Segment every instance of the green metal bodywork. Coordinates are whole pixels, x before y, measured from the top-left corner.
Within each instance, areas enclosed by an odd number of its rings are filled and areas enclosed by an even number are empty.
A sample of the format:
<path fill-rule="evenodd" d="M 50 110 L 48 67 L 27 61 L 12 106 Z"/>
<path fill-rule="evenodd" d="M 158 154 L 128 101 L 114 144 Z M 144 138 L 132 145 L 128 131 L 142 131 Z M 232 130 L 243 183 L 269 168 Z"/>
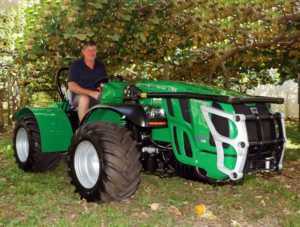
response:
<path fill-rule="evenodd" d="M 166 98 L 146 98 L 139 100 L 139 104 L 160 106 L 165 110 L 168 123 L 167 127 L 161 128 L 162 127 L 152 128 L 152 139 L 156 141 L 171 142 L 176 158 L 181 163 L 205 169 L 211 178 L 219 180 L 229 177 L 217 169 L 217 152 L 216 147 L 211 146 L 209 142 L 210 131 L 201 111 L 199 106 L 204 105 L 212 106 L 212 101 L 208 101 L 196 99 L 187 99 L 191 118 L 191 124 L 184 120 L 182 114 L 180 107 L 179 99 L 171 97 L 171 101 L 174 113 L 174 117 L 169 114 Z M 47 108 L 23 108 L 18 114 L 17 118 L 28 113 L 33 113 L 37 120 L 40 129 L 42 144 L 42 152 L 48 152 L 67 151 L 71 138 L 73 134 L 70 122 L 61 103 L 55 103 Z M 222 88 L 195 83 L 172 81 L 146 81 L 136 83 L 135 86 L 145 93 L 156 92 L 160 93 L 165 92 L 184 92 L 215 95 L 219 95 L 241 97 L 246 95 Z M 125 85 L 132 84 L 127 82 L 112 82 L 105 85 L 102 92 L 101 103 L 124 103 L 122 98 Z M 127 121 L 126 116 L 113 110 L 103 109 L 98 109 L 89 116 L 87 122 L 98 121 L 113 121 L 120 125 Z M 236 152 L 231 146 L 227 149 L 224 149 L 225 157 L 225 166 L 230 169 L 234 169 L 236 161 Z M 184 133 L 188 136 L 192 149 L 192 157 L 188 157 L 184 151 Z M 230 138 L 235 138 L 237 135 L 237 130 L 232 122 L 229 120 L 230 134 Z M 219 103 L 225 112 L 234 113 L 234 110 L 231 104 Z M 180 155 L 175 146 L 173 126 L 177 128 L 177 135 L 180 152 Z"/>
<path fill-rule="evenodd" d="M 62 108 L 62 103 L 54 103 L 48 107 L 42 108 L 27 107 L 20 110 L 17 115 L 17 119 L 26 114 L 34 114 L 38 124 L 40 132 L 42 148 L 42 152 L 56 152 L 67 151 L 70 144 L 71 138 L 73 135 L 72 128 L 69 120 L 65 112 Z"/>
<path fill-rule="evenodd" d="M 166 99 L 162 98 L 149 98 L 139 100 L 139 104 L 160 106 L 165 110 L 168 121 L 168 127 L 162 128 L 152 128 L 152 139 L 158 141 L 168 142 L 172 143 L 174 153 L 178 161 L 185 164 L 205 169 L 211 178 L 219 180 L 227 178 L 228 176 L 217 169 L 217 152 L 216 147 L 211 146 L 209 142 L 210 131 L 201 111 L 200 107 L 202 104 L 210 106 L 212 105 L 212 101 L 208 101 L 195 99 L 188 99 L 188 103 L 191 115 L 191 124 L 187 123 L 183 118 L 180 107 L 179 100 L 175 98 L 171 100 L 175 117 L 169 116 Z M 227 89 L 196 83 L 173 81 L 143 81 L 135 84 L 140 90 L 146 93 L 159 92 L 157 93 L 170 92 L 184 92 L 226 96 L 241 97 L 250 97 L 247 95 L 243 94 Z M 110 84 L 106 84 L 103 90 L 102 103 L 122 103 L 123 86 L 130 83 L 126 83 L 115 82 Z M 234 169 L 236 161 L 236 150 L 231 147 L 224 149 L 225 159 L 224 163 L 227 168 Z M 192 158 L 185 155 L 184 148 L 184 133 L 187 134 L 191 144 L 193 154 Z M 230 138 L 235 138 L 237 135 L 237 130 L 233 122 L 229 121 L 230 133 Z M 234 113 L 234 110 L 231 104 L 219 103 L 225 112 Z M 181 155 L 176 149 L 173 132 L 173 126 L 177 127 L 177 136 Z M 119 124 L 120 123 L 117 119 L 115 123 Z"/>

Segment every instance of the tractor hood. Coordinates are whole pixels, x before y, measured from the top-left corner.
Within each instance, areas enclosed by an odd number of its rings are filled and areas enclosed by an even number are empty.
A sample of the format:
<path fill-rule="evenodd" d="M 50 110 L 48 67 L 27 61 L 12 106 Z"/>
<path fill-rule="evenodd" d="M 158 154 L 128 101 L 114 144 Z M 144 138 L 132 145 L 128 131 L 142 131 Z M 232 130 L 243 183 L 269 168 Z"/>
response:
<path fill-rule="evenodd" d="M 173 81 L 143 81 L 135 84 L 136 88 L 137 87 L 144 92 L 148 93 L 153 92 L 157 92 L 161 93 L 168 92 L 182 92 L 195 93 L 213 95 L 223 96 L 240 97 L 251 97 L 251 96 L 238 92 L 228 89 L 211 85 L 208 85 L 200 83 L 191 82 Z"/>

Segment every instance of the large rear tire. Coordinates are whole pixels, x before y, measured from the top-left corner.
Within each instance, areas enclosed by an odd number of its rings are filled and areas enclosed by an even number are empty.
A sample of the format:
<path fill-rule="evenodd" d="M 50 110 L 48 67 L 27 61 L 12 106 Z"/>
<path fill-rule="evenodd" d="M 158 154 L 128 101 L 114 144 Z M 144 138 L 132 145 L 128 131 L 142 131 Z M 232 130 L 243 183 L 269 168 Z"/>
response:
<path fill-rule="evenodd" d="M 105 122 L 90 122 L 78 128 L 72 138 L 69 150 L 70 157 L 69 168 L 69 172 L 72 179 L 71 183 L 75 185 L 77 192 L 89 202 L 101 202 L 108 203 L 114 201 L 120 201 L 132 195 L 135 191 L 140 180 L 141 164 L 139 160 L 140 154 L 136 148 L 136 142 L 131 137 L 131 133 L 125 130 L 124 126 L 119 126 L 113 122 L 109 123 Z"/>
<path fill-rule="evenodd" d="M 37 121 L 33 114 L 26 114 L 19 118 L 15 126 L 13 138 L 14 146 L 14 155 L 19 168 L 27 172 L 44 172 L 54 170 L 58 166 L 60 158 L 60 153 L 43 153 L 41 149 L 41 140 L 40 133 Z"/>

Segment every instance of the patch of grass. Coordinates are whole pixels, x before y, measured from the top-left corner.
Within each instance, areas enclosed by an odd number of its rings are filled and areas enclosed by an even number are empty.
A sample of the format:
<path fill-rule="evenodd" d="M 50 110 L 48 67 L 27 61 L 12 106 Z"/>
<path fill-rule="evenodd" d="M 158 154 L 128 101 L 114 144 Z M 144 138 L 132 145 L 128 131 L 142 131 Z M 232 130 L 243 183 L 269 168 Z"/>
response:
<path fill-rule="evenodd" d="M 298 160 L 299 148 L 292 149 L 288 145 L 287 150 L 288 158 L 283 161 L 284 169 L 278 172 L 264 173 L 257 173 L 245 176 L 244 180 L 227 182 L 217 185 L 212 185 L 176 176 L 171 178 L 161 178 L 145 172 L 141 173 L 141 181 L 135 194 L 124 201 L 107 204 L 98 204 L 88 203 L 84 200 L 80 200 L 80 195 L 74 192 L 75 188 L 71 183 L 67 171 L 68 167 L 65 163 L 61 162 L 56 170 L 45 173 L 26 173 L 18 168 L 13 155 L 12 138 L 0 137 L 0 226 L 116 226 L 231 226 L 231 220 L 235 220 L 242 226 L 299 226 L 300 221 L 299 184 L 300 167 L 298 162 L 292 161 L 290 156 L 295 153 L 293 160 Z M 216 220 L 202 219 L 195 211 L 195 206 L 205 204 L 206 208 L 217 216 Z M 288 139 L 298 147 L 300 142 L 295 133 L 287 130 Z M 150 208 L 151 203 L 160 203 L 159 209 L 155 211 Z M 171 206 L 178 208 L 181 214 L 173 214 Z M 263 200 L 266 206 L 260 205 Z"/>
<path fill-rule="evenodd" d="M 35 107 L 46 107 L 53 102 L 53 100 L 50 95 L 44 92 L 38 92 L 40 93 L 36 93 L 32 95 L 32 99 L 30 101 L 30 106 Z"/>

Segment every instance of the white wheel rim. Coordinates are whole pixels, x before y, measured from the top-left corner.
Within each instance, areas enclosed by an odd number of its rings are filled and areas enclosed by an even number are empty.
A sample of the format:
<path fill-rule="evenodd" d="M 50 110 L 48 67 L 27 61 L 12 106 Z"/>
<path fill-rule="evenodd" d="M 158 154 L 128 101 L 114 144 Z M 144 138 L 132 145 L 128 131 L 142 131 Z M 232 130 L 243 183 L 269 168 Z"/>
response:
<path fill-rule="evenodd" d="M 100 171 L 100 161 L 98 155 L 94 146 L 88 141 L 82 141 L 77 147 L 76 152 L 75 150 L 74 165 L 75 171 L 78 179 L 82 186 L 88 189 L 93 188 L 95 185 L 99 177 Z"/>
<path fill-rule="evenodd" d="M 29 152 L 29 143 L 27 134 L 26 130 L 23 127 L 18 130 L 16 138 L 16 148 L 18 157 L 21 162 L 25 162 L 28 158 Z"/>

